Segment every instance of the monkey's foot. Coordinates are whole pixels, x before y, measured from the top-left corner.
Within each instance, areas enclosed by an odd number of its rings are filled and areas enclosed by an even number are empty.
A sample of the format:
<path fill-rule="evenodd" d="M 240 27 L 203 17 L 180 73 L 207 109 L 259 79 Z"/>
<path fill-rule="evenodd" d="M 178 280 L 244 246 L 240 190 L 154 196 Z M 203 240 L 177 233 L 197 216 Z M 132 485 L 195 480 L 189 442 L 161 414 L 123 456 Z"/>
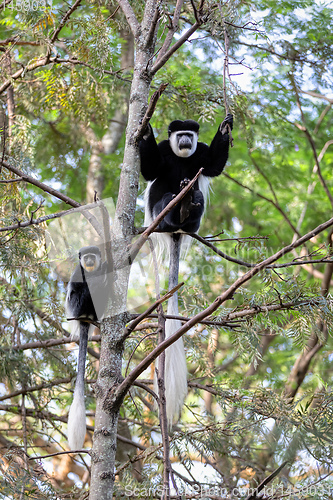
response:
<path fill-rule="evenodd" d="M 190 183 L 190 179 L 188 178 L 184 178 L 180 183 L 180 190 L 182 190 Z"/>

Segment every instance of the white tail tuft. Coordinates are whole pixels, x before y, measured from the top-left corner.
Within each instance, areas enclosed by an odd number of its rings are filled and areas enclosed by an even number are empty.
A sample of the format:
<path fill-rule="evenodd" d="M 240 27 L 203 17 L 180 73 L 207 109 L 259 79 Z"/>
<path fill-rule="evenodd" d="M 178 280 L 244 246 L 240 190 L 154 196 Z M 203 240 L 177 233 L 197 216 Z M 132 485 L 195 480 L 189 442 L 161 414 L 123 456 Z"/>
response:
<path fill-rule="evenodd" d="M 72 320 L 68 323 L 70 323 L 70 337 L 71 341 L 75 342 L 79 342 L 80 338 L 80 321 L 76 320 Z M 93 334 L 96 327 L 92 324 L 90 324 L 89 329 L 88 335 L 88 339 L 90 340 Z"/>
<path fill-rule="evenodd" d="M 173 422 L 178 421 L 187 393 L 187 367 L 184 346 L 182 337 L 166 349 L 165 354 L 165 387 L 166 409 L 168 424 L 171 428 Z M 173 319 L 167 319 L 165 326 L 166 339 L 176 332 L 181 326 L 181 321 Z M 167 315 L 178 315 L 178 304 L 175 295 L 169 299 L 167 311 Z M 154 382 L 156 393 L 158 390 L 156 376 Z M 157 358 L 157 369 L 159 360 Z"/>
<path fill-rule="evenodd" d="M 165 386 L 167 419 L 170 426 L 172 425 L 172 422 L 178 420 L 187 394 L 187 367 L 183 341 L 182 337 L 166 349 L 165 372 Z M 172 320 L 168 319 L 166 322 L 166 338 L 170 337 L 176 331 L 181 327 L 181 322 L 178 320 Z"/>
<path fill-rule="evenodd" d="M 198 182 L 199 188 L 203 195 L 205 202 L 205 212 L 209 201 L 209 197 L 211 189 L 211 178 L 208 177 L 203 175 L 199 175 Z"/>
<path fill-rule="evenodd" d="M 74 391 L 74 396 L 72 404 L 70 408 L 68 419 L 68 440 L 70 448 L 74 450 L 82 449 L 86 432 L 86 412 L 85 407 L 84 396 L 81 391 Z"/>

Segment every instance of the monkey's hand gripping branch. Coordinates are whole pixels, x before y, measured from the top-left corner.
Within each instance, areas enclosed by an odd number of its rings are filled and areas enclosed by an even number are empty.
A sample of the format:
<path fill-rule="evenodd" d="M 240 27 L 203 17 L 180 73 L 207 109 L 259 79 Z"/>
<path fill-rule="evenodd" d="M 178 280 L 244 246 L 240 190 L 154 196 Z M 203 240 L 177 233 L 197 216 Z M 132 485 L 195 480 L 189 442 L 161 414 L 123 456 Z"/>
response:
<path fill-rule="evenodd" d="M 231 131 L 232 131 L 233 127 L 233 115 L 230 113 L 228 113 L 226 117 L 220 125 L 219 129 L 222 135 L 229 134 L 229 138 L 230 146 L 233 147 L 233 139 Z"/>

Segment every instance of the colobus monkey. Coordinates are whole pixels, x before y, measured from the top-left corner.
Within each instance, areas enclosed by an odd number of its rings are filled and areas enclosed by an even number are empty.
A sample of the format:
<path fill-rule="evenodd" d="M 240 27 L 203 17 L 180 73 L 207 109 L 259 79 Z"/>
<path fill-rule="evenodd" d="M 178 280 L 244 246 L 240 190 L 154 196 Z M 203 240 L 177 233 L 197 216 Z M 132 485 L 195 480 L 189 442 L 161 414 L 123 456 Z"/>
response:
<path fill-rule="evenodd" d="M 88 338 L 92 333 L 95 328 L 93 324 L 83 321 L 86 319 L 97 321 L 101 320 L 105 311 L 109 296 L 109 288 L 106 262 L 102 262 L 100 249 L 96 246 L 88 246 L 80 249 L 79 254 L 79 263 L 76 267 L 72 275 L 68 284 L 65 307 L 67 318 L 75 318 L 71 339 L 77 341 L 79 338 L 79 350 L 77 376 L 76 381 L 73 400 L 69 413 L 68 420 L 68 440 L 71 449 L 79 449 L 83 446 L 86 430 L 86 418 L 84 396 L 84 382 L 87 347 Z"/>
<path fill-rule="evenodd" d="M 178 284 L 180 248 L 183 237 L 180 233 L 190 233 L 198 231 L 205 204 L 208 194 L 210 178 L 220 175 L 228 159 L 229 143 L 229 131 L 233 126 L 233 116 L 229 113 L 220 125 L 216 134 L 209 146 L 198 141 L 199 124 L 192 120 L 176 120 L 170 123 L 168 130 L 169 139 L 161 142 L 157 145 L 151 126 L 148 126 L 140 143 L 141 171 L 143 176 L 149 183 L 145 193 L 145 223 L 147 227 L 166 206 L 202 168 L 204 169 L 194 186 L 178 205 L 172 209 L 159 225 L 157 229 L 169 234 L 170 248 L 169 290 Z M 167 416 L 170 425 L 174 419 L 178 419 L 187 391 L 187 371 L 183 340 L 181 338 L 166 349 L 165 377 Z M 175 293 L 168 301 L 167 315 L 178 315 L 178 297 Z M 168 319 L 166 323 L 166 337 L 170 336 L 181 327 L 181 321 Z"/>

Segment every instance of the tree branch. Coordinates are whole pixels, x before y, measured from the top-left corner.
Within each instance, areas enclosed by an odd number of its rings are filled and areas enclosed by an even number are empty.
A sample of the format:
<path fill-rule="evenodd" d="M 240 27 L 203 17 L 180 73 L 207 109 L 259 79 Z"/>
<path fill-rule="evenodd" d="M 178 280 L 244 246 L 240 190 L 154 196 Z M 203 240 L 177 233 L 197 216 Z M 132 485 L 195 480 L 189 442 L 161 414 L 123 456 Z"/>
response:
<path fill-rule="evenodd" d="M 175 287 L 171 290 L 167 292 L 164 296 L 159 299 L 152 305 L 143 313 L 140 315 L 133 321 L 131 323 L 126 329 L 123 338 L 126 339 L 134 330 L 139 323 L 144 319 L 148 317 L 151 313 L 152 312 L 165 301 L 167 300 L 183 286 L 184 282 L 180 283 Z"/>
<path fill-rule="evenodd" d="M 300 111 L 302 121 L 303 125 L 303 131 L 308 140 L 309 143 L 312 150 L 315 161 L 317 173 L 320 181 L 329 200 L 331 205 L 333 209 L 333 197 L 328 187 L 324 178 L 323 178 L 317 153 L 315 144 L 312 136 L 309 131 L 307 126 L 305 117 L 300 100 L 299 92 L 295 80 L 294 75 L 290 73 L 290 79 L 295 93 L 297 105 Z"/>
<path fill-rule="evenodd" d="M 4 161 L 1 161 L 2 166 L 3 166 L 10 171 L 14 173 L 20 177 L 25 181 L 32 184 L 55 197 L 72 206 L 73 207 L 81 207 L 80 203 L 79 203 L 65 195 L 41 182 L 37 180 L 13 166 Z"/>
<path fill-rule="evenodd" d="M 92 66 L 86 62 L 82 61 L 72 58 L 60 58 L 57 56 L 51 58 L 47 55 L 35 61 L 35 62 L 21 68 L 15 73 L 10 76 L 0 87 L 0 94 L 6 90 L 12 83 L 12 81 L 24 76 L 25 74 L 34 70 L 40 67 L 49 65 L 50 64 L 66 64 L 81 65 L 89 68 L 99 73 L 101 72 L 101 70 Z M 121 78 L 117 75 L 123 70 L 119 70 L 115 72 L 108 70 L 103 70 L 103 74 L 114 76 Z M 121 80 L 129 81 L 125 79 Z"/>
<path fill-rule="evenodd" d="M 141 123 L 135 135 L 135 140 L 138 141 L 141 139 L 155 110 L 158 100 L 167 87 L 169 83 L 164 83 L 159 86 L 159 87 L 157 91 L 155 91 L 151 97 L 149 104 Z"/>
<path fill-rule="evenodd" d="M 31 219 L 24 221 L 20 221 L 16 224 L 0 228 L 0 232 L 12 231 L 16 229 L 27 227 L 33 225 L 38 225 L 44 222 L 65 216 L 69 215 L 76 212 L 81 213 L 83 209 L 88 210 L 93 209 L 99 206 L 101 202 L 95 202 L 90 204 L 84 205 L 80 205 L 76 208 L 66 210 L 52 214 L 43 216 L 37 219 Z"/>
<path fill-rule="evenodd" d="M 34 386 L 30 387 L 26 387 L 0 397 L 0 401 L 2 401 L 15 397 L 19 395 L 25 395 L 29 393 L 29 392 L 33 392 L 48 388 L 54 387 L 54 386 L 66 383 L 68 383 L 71 381 L 71 377 L 66 377 L 68 378 L 58 379 L 51 382 L 45 382 L 41 384 Z"/>
<path fill-rule="evenodd" d="M 177 0 L 171 25 L 165 39 L 163 44 L 159 52 L 156 62 L 159 62 L 160 60 L 166 53 L 170 47 L 173 37 L 178 28 L 178 25 L 182 6 L 184 2 L 184 0 Z"/>
<path fill-rule="evenodd" d="M 128 0 L 118 0 L 118 4 L 119 4 L 126 18 L 134 37 L 137 38 L 140 32 L 141 26 L 140 28 L 140 24 L 138 21 L 130 3 Z"/>
<path fill-rule="evenodd" d="M 262 261 L 235 281 L 229 288 L 215 299 L 213 303 L 204 310 L 193 317 L 184 325 L 147 355 L 116 389 L 114 387 L 109 390 L 106 399 L 111 398 L 112 403 L 119 404 L 134 381 L 163 351 L 177 340 L 200 321 L 209 316 L 214 312 L 226 301 L 231 299 L 238 288 L 251 279 L 261 271 L 294 249 L 302 245 L 315 236 L 333 225 L 333 217 L 294 242 L 280 250 L 272 256 Z"/>
<path fill-rule="evenodd" d="M 79 6 L 82 0 L 76 0 L 72 6 L 66 13 L 63 17 L 58 27 L 55 31 L 50 40 L 51 44 L 53 44 L 56 40 L 60 32 L 72 14 Z"/>
<path fill-rule="evenodd" d="M 179 39 L 161 58 L 156 61 L 151 70 L 150 74 L 153 75 L 160 69 L 161 69 L 174 53 L 187 41 L 190 37 L 202 24 L 202 22 L 198 23 L 199 22 L 195 22 L 195 24 L 181 37 Z"/>

